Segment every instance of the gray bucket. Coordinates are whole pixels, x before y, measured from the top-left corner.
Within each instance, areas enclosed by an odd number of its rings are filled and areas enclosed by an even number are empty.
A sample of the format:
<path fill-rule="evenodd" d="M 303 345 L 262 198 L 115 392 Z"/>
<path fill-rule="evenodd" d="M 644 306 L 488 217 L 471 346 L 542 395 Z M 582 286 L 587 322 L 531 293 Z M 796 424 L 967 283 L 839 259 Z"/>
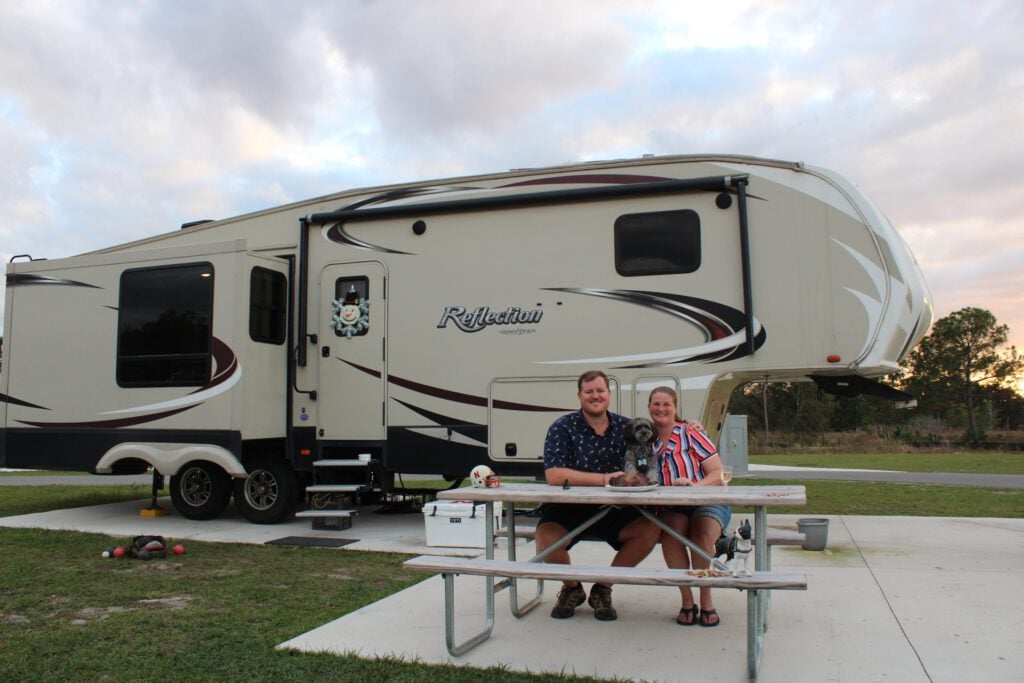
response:
<path fill-rule="evenodd" d="M 799 532 L 805 534 L 805 540 L 802 546 L 803 549 L 819 551 L 825 549 L 827 542 L 829 520 L 824 518 L 806 518 L 799 519 L 797 524 Z"/>

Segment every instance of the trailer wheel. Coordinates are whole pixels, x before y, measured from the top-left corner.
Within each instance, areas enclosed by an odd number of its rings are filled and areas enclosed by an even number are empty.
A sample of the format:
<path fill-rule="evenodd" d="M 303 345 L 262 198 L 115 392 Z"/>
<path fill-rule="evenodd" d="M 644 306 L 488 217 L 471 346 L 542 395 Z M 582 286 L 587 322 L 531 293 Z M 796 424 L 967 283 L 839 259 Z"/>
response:
<path fill-rule="evenodd" d="M 235 479 L 234 484 L 235 505 L 242 515 L 252 522 L 262 524 L 275 524 L 287 518 L 294 510 L 298 497 L 298 480 L 294 472 L 284 459 L 264 456 L 254 459 L 248 467 L 249 473 L 245 479 Z"/>
<path fill-rule="evenodd" d="M 187 464 L 174 475 L 170 476 L 170 495 L 175 508 L 184 518 L 196 520 L 206 520 L 215 518 L 223 512 L 231 499 L 231 477 L 217 465 L 204 461 L 194 461 Z"/>

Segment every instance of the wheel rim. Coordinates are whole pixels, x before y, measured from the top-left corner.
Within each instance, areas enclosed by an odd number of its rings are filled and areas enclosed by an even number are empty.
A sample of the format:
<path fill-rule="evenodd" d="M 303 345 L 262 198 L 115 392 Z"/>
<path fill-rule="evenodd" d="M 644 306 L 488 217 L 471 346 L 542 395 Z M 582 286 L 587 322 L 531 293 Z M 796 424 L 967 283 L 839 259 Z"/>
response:
<path fill-rule="evenodd" d="M 201 468 L 194 467 L 187 470 L 182 477 L 181 492 L 183 500 L 190 506 L 199 507 L 207 503 L 210 499 L 212 494 L 213 484 L 212 480 L 208 473 Z"/>
<path fill-rule="evenodd" d="M 248 476 L 245 487 L 245 497 L 248 504 L 256 510 L 268 510 L 278 501 L 279 489 L 277 478 L 267 470 L 257 470 Z"/>

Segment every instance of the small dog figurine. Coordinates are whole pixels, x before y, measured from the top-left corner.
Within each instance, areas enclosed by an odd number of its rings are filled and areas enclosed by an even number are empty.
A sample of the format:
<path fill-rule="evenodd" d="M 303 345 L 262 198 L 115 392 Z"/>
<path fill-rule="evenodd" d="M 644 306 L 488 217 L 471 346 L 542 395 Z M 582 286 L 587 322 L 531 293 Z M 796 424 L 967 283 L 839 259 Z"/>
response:
<path fill-rule="evenodd" d="M 752 548 L 751 537 L 751 527 L 748 520 L 744 520 L 743 524 L 737 527 L 731 536 L 722 535 L 715 543 L 715 554 L 717 559 L 728 567 L 734 577 L 738 576 L 738 564 L 742 560 L 744 573 L 748 576 L 752 575 L 748 563 Z"/>
<path fill-rule="evenodd" d="M 627 446 L 623 469 L 624 473 L 629 474 L 640 472 L 644 474 L 650 483 L 658 483 L 658 470 L 652 447 L 655 435 L 654 426 L 650 419 L 642 418 L 634 418 L 627 425 L 625 429 L 625 439 Z"/>

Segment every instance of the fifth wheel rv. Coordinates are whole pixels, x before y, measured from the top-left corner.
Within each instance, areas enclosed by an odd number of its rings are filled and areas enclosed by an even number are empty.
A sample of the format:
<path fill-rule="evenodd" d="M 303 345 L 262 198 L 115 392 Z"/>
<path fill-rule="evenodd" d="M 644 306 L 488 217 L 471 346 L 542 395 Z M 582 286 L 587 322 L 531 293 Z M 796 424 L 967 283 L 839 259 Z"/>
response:
<path fill-rule="evenodd" d="M 309 516 L 348 515 L 347 504 L 392 490 L 397 472 L 462 478 L 477 464 L 486 463 L 503 475 L 538 475 L 547 425 L 575 407 L 575 379 L 584 369 L 601 368 L 612 378 L 613 410 L 631 416 L 644 413 L 649 389 L 664 384 L 678 389 L 683 415 L 700 418 L 717 437 L 734 387 L 753 380 L 811 380 L 834 392 L 899 394 L 871 380 L 892 372 L 927 331 L 932 317 L 927 287 L 912 254 L 888 220 L 852 183 L 834 172 L 793 163 L 735 156 L 669 156 L 563 166 L 348 191 L 224 220 L 201 222 L 158 236 L 60 260 L 12 260 L 6 271 L 5 349 L 0 382 L 0 464 L 10 467 L 115 473 L 153 471 L 166 478 L 178 513 L 195 520 L 217 517 L 231 500 L 250 521 L 268 523 L 287 518 L 306 500 Z"/>

